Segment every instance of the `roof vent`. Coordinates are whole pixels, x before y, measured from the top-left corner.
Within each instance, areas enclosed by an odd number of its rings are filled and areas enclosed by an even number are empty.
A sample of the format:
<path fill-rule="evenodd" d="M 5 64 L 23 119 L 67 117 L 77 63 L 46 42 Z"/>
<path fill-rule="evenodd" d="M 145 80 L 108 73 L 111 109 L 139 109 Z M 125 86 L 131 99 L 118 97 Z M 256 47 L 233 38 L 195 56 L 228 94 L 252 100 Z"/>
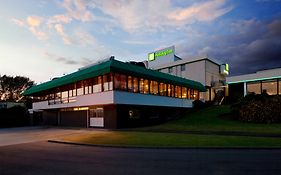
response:
<path fill-rule="evenodd" d="M 127 63 L 131 64 L 145 68 L 146 68 L 145 64 L 142 62 L 130 61 Z"/>
<path fill-rule="evenodd" d="M 110 57 L 98 60 L 97 62 L 87 65 L 78 69 L 78 71 L 88 68 L 93 66 L 107 61 L 113 60 L 116 58 L 114 56 L 110 56 Z"/>

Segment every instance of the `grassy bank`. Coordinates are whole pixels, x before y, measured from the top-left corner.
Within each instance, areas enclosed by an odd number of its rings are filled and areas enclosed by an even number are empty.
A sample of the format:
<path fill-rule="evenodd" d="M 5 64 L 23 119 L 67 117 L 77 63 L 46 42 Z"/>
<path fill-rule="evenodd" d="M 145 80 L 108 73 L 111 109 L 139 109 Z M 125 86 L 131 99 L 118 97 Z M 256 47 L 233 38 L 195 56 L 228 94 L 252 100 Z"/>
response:
<path fill-rule="evenodd" d="M 64 137 L 62 140 L 63 141 L 88 144 L 101 145 L 129 146 L 156 147 L 213 147 L 257 147 L 255 148 L 264 147 L 281 147 L 281 138 L 272 138 L 256 137 L 234 136 L 223 136 L 201 135 L 181 134 L 161 133 L 139 132 L 105 131 L 94 131 L 87 134 L 82 134 Z"/>
<path fill-rule="evenodd" d="M 148 127 L 140 128 L 137 129 L 146 130 L 158 130 L 193 131 L 216 131 L 239 132 L 258 133 L 281 134 L 281 124 L 268 124 L 246 123 L 229 119 L 221 116 L 228 113 L 231 111 L 230 106 L 214 106 L 199 111 L 190 113 L 177 120 L 171 121 L 160 125 Z"/>

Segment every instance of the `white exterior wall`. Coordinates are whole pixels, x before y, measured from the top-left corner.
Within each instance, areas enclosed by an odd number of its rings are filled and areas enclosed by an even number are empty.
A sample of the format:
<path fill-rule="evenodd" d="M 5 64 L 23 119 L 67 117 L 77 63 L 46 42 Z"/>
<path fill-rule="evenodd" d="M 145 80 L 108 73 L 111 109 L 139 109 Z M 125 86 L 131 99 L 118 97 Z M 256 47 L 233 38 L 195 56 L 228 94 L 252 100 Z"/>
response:
<path fill-rule="evenodd" d="M 199 82 L 205 86 L 206 85 L 205 72 L 205 60 L 203 60 L 201 61 L 195 62 L 187 64 L 186 65 L 186 70 L 184 71 L 182 71 L 182 77 L 189 79 L 194 80 Z"/>
<path fill-rule="evenodd" d="M 224 77 L 221 73 L 220 75 L 220 66 L 209 61 L 206 61 L 206 86 L 211 86 L 211 82 L 216 81 L 214 82 L 218 82 L 220 80 L 225 80 L 225 75 Z"/>
<path fill-rule="evenodd" d="M 130 92 L 115 91 L 114 94 L 114 103 L 117 104 L 127 104 L 142 105 L 157 106 L 176 107 L 191 108 L 192 106 L 192 101 L 194 100 L 186 99 L 174 98 L 170 97 L 160 96 L 156 96 L 147 94 L 129 93 Z"/>
<path fill-rule="evenodd" d="M 44 101 L 33 103 L 33 110 L 46 109 L 66 108 L 72 107 L 87 106 L 94 105 L 113 104 L 113 91 L 106 91 L 108 92 L 103 92 L 91 94 L 83 95 L 74 97 L 76 101 L 74 102 L 67 103 L 63 104 L 56 104 L 48 105 L 48 101 Z"/>
<path fill-rule="evenodd" d="M 246 74 L 237 76 L 233 76 L 229 77 L 226 78 L 228 84 L 229 83 L 241 82 L 254 81 L 260 79 L 268 79 L 281 78 L 281 68 L 276 68 L 278 69 L 274 69 L 259 71 L 258 72 L 251 74 Z"/>
<path fill-rule="evenodd" d="M 191 108 L 192 106 L 192 100 L 187 99 L 183 99 L 168 97 L 145 94 L 134 93 L 119 91 L 106 91 L 108 92 L 104 92 L 79 96 L 76 97 L 76 101 L 74 102 L 62 104 L 56 104 L 48 105 L 48 101 L 45 101 L 33 103 L 33 110 L 53 109 L 62 108 L 77 107 L 97 105 L 114 104 L 125 104 L 138 105 L 159 106 L 176 107 Z"/>

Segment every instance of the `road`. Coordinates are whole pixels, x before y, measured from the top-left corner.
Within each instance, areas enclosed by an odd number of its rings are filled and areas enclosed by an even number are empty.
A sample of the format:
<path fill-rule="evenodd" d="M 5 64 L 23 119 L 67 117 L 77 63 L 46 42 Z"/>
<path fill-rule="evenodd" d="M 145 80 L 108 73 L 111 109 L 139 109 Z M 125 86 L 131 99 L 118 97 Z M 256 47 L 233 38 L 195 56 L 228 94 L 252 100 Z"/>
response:
<path fill-rule="evenodd" d="M 246 149 L 155 149 L 136 149 L 114 148 L 107 148 L 83 146 L 59 144 L 44 141 L 42 142 L 37 142 L 4 146 L 0 146 L 0 175 L 45 175 L 50 174 L 71 175 L 86 174 L 97 175 L 101 174 L 118 175 L 134 174 L 147 175 L 155 175 L 159 174 L 163 175 L 196 174 L 204 175 L 209 174 L 220 175 L 229 174 L 234 175 L 245 174 L 249 175 L 254 174 L 281 174 L 281 150 L 260 150 L 256 149 L 252 150 Z"/>

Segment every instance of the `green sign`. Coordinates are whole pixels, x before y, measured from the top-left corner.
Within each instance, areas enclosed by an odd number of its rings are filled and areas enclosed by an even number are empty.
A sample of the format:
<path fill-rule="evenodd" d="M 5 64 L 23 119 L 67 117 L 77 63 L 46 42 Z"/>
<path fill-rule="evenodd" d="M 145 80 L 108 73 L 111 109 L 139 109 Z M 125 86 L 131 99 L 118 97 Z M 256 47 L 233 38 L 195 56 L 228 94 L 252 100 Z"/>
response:
<path fill-rule="evenodd" d="M 167 49 L 165 50 L 153 53 L 150 53 L 148 56 L 148 61 L 152 61 L 156 59 L 158 57 L 165 56 L 174 52 L 173 51 L 172 49 Z"/>
<path fill-rule="evenodd" d="M 227 76 L 229 73 L 229 65 L 227 64 L 223 64 L 225 65 L 225 69 L 223 71 Z"/>
<path fill-rule="evenodd" d="M 148 56 L 148 61 L 152 61 L 155 60 L 155 53 L 150 53 Z"/>

